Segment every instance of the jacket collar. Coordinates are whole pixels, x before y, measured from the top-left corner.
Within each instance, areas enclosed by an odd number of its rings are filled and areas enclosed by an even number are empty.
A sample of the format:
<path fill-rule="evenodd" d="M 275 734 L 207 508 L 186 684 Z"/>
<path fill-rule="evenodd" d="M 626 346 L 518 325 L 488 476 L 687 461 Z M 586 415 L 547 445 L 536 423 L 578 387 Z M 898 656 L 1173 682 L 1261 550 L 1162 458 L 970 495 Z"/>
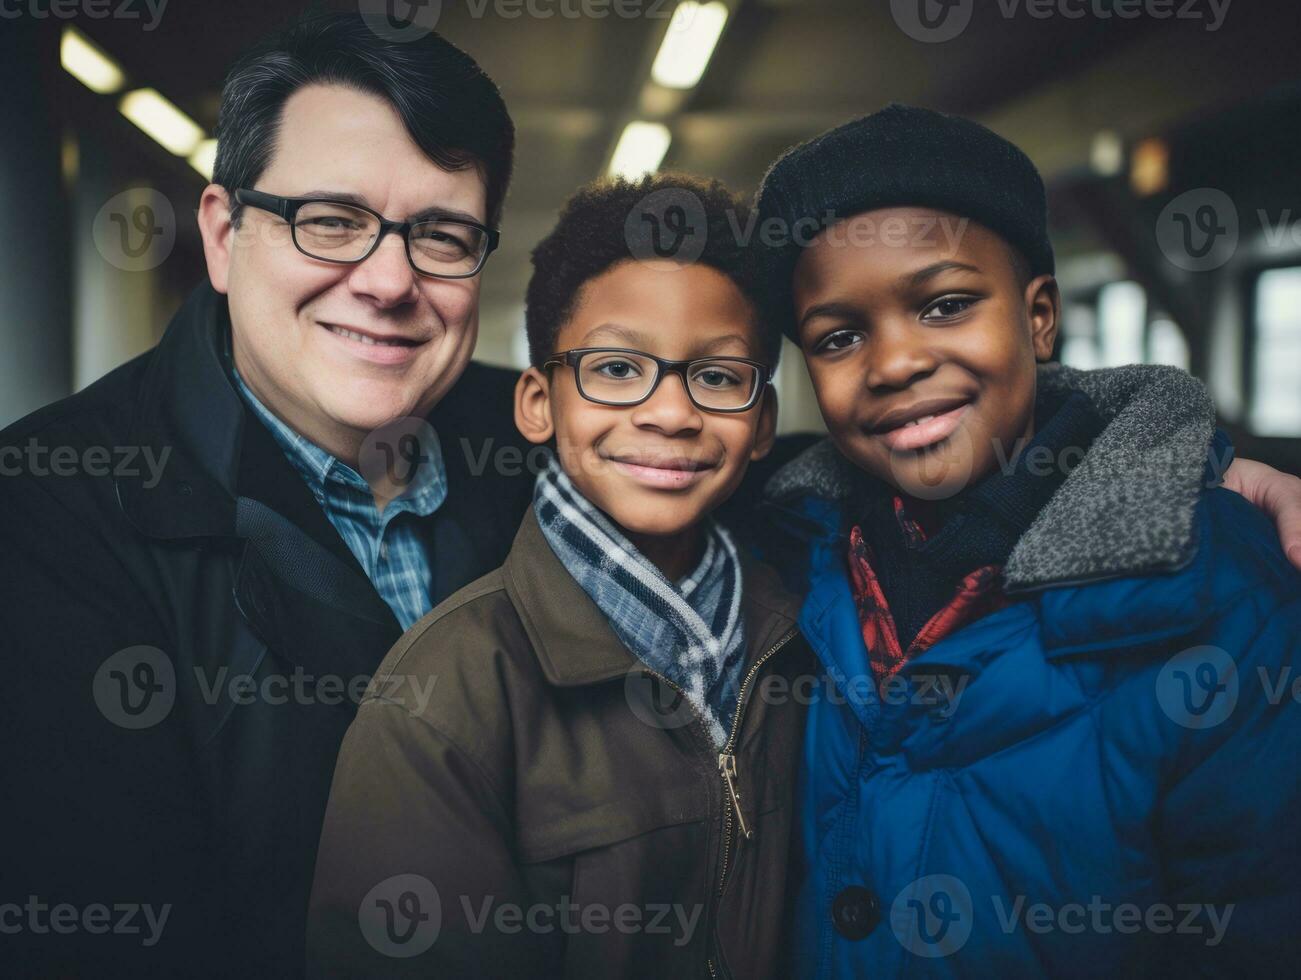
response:
<path fill-rule="evenodd" d="M 207 282 L 193 292 L 171 322 L 145 372 L 129 435 L 129 445 L 152 448 L 158 458 L 167 458 L 163 478 L 151 487 L 144 476 L 118 477 L 117 497 L 129 521 L 142 533 L 155 538 L 183 538 L 234 534 L 237 477 L 244 422 L 243 406 L 224 372 L 220 351 L 229 323 L 225 300 Z"/>
<path fill-rule="evenodd" d="M 604 616 L 562 564 L 548 544 L 530 506 L 502 569 L 506 592 L 520 617 L 547 682 L 557 686 L 578 686 L 612 680 L 625 675 L 641 664 L 621 643 Z M 782 587 L 774 571 L 742 555 L 743 611 L 745 618 L 747 662 L 769 647 L 778 637 L 795 625 L 800 602 Z"/>
<path fill-rule="evenodd" d="M 1020 592 L 1183 568 L 1192 560 L 1197 544 L 1193 514 L 1206 483 L 1207 448 L 1214 432 L 1214 409 L 1202 383 L 1173 367 L 1134 366 L 1085 372 L 1058 365 L 1044 365 L 1038 371 L 1039 390 L 1048 393 L 1084 392 L 1106 424 L 1080 465 L 1075 468 L 1015 546 L 1003 571 L 1008 592 Z M 816 444 L 773 476 L 764 491 L 769 501 L 779 504 L 802 496 L 842 503 L 853 493 L 855 471 L 828 440 Z"/>
<path fill-rule="evenodd" d="M 1188 566 L 1170 574 L 1129 576 L 1076 586 L 1048 588 L 974 622 L 909 659 L 898 674 L 900 681 L 932 684 L 944 674 L 975 679 L 996 661 L 995 652 L 1017 646 L 1036 625 L 1042 656 L 1046 661 L 1086 654 L 1093 658 L 1149 651 L 1155 646 L 1171 649 L 1173 641 L 1197 633 L 1206 621 L 1220 614 L 1226 605 L 1240 601 L 1240 589 L 1215 577 L 1232 573 L 1234 564 L 1215 552 L 1222 546 L 1210 533 L 1211 520 L 1208 496 L 1197 507 L 1198 546 Z M 829 536 L 812 541 L 809 593 L 799 622 L 824 668 L 875 747 L 884 751 L 900 734 L 898 727 L 911 713 L 904 705 L 924 703 L 912 697 L 887 702 L 879 696 L 845 564 L 843 543 Z"/>

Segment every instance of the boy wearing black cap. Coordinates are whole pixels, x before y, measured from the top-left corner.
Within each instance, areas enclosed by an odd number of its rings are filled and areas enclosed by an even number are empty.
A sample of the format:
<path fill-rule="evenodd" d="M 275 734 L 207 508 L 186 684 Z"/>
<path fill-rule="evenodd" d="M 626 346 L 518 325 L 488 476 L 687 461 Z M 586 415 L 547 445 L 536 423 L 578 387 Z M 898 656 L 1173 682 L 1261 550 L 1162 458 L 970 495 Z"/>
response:
<path fill-rule="evenodd" d="M 759 194 L 760 220 L 792 229 L 816 220 L 817 235 L 770 250 L 774 303 L 804 353 L 830 437 L 779 472 L 766 488 L 773 514 L 801 547 L 807 597 L 800 619 L 835 691 L 810 709 L 801 804 L 806 871 L 795 949 L 802 975 L 1110 975 L 1190 964 L 1223 972 L 1267 968 L 1295 947 L 1301 865 L 1294 832 L 1301 793 L 1301 714 L 1277 700 L 1301 636 L 1301 585 L 1265 520 L 1235 495 L 1213 487 L 1205 465 L 1215 417 L 1202 385 L 1174 368 L 1130 367 L 1087 373 L 1049 365 L 1061 313 L 1041 179 L 1021 150 L 973 122 L 895 105 L 795 147 L 769 170 Z M 966 221 L 956 241 L 921 232 Z"/>

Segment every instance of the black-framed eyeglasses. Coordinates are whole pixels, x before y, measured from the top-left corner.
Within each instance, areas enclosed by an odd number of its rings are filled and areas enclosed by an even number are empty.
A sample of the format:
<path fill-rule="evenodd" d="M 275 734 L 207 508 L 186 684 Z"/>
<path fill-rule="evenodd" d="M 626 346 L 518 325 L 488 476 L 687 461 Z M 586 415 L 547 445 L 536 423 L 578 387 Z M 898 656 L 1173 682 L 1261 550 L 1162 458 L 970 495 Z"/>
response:
<path fill-rule="evenodd" d="M 746 358 L 721 356 L 678 361 L 659 358 L 641 351 L 619 348 L 584 348 L 558 352 L 544 362 L 543 368 L 566 364 L 572 367 L 578 391 L 586 400 L 609 406 L 634 406 L 649 399 L 667 373 L 681 376 L 690 401 L 699 409 L 712 412 L 735 413 L 747 411 L 754 406 L 771 378 L 769 368 L 763 363 Z"/>
<path fill-rule="evenodd" d="M 480 272 L 488 256 L 499 244 L 499 232 L 479 223 L 458 217 L 435 216 L 413 222 L 393 222 L 368 207 L 329 199 L 284 197 L 249 189 L 236 189 L 234 196 L 238 203 L 273 213 L 289 223 L 295 247 L 309 257 L 328 262 L 356 264 L 370 257 L 388 232 L 396 232 L 403 237 L 409 263 L 418 273 L 444 279 L 471 278 Z"/>

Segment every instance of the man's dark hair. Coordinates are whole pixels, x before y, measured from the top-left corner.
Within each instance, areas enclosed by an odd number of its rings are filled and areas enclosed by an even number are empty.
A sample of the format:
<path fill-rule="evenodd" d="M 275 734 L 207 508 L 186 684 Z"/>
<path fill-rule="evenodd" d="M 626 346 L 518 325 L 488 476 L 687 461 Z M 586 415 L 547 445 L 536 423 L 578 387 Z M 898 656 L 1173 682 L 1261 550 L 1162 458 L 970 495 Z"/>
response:
<path fill-rule="evenodd" d="M 477 166 L 486 182 L 487 224 L 497 227 L 512 171 L 514 127 L 498 89 L 472 58 L 432 31 L 418 39 L 394 40 L 379 36 L 358 13 L 309 15 L 264 41 L 234 64 L 223 86 L 217 130 L 218 147 L 212 180 L 230 191 L 253 186 L 265 170 L 275 149 L 284 103 L 300 88 L 313 83 L 338 84 L 381 97 L 393 106 L 416 144 L 439 166 L 451 172 Z M 242 208 L 232 202 L 232 218 L 237 224 Z"/>
<path fill-rule="evenodd" d="M 540 367 L 555 351 L 556 337 L 576 308 L 583 286 L 622 261 L 654 258 L 646 229 L 651 222 L 640 221 L 643 211 L 656 212 L 679 207 L 690 224 L 689 236 L 680 247 L 678 260 L 708 265 L 731 279 L 751 305 L 759 335 L 762 354 L 770 367 L 776 368 L 781 342 L 780 328 L 765 315 L 756 250 L 745 243 L 746 231 L 752 228 L 748 207 L 720 183 L 677 173 L 659 173 L 632 182 L 621 178 L 602 179 L 583 186 L 566 203 L 554 228 L 532 252 L 533 271 L 526 292 L 526 327 L 531 364 Z"/>

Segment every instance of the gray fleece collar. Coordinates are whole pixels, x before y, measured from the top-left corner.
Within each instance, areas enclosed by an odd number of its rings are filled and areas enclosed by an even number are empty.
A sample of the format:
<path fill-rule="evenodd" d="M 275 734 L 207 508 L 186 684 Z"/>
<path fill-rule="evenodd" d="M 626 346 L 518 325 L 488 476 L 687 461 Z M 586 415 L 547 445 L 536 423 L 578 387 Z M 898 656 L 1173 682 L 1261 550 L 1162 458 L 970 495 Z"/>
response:
<path fill-rule="evenodd" d="M 1194 511 L 1205 484 L 1204 469 L 1215 426 L 1214 406 L 1202 383 L 1182 370 L 1160 366 L 1132 366 L 1085 371 L 1054 364 L 1039 366 L 1039 393 L 1084 392 L 1106 424 L 1090 449 L 1015 546 L 1003 571 L 1007 591 L 1020 591 L 1105 578 L 1177 570 L 1195 554 Z M 775 502 L 807 494 L 838 501 L 846 499 L 852 491 L 854 470 L 828 439 L 815 444 L 772 476 L 765 488 L 765 497 Z"/>

